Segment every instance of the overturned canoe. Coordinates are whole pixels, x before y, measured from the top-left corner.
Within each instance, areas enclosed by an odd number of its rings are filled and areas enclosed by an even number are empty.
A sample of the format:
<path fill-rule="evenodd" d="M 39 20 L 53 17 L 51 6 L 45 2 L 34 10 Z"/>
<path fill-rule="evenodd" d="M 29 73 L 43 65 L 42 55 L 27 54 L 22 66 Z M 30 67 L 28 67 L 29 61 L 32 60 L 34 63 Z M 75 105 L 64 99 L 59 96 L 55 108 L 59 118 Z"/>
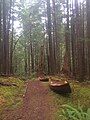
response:
<path fill-rule="evenodd" d="M 39 80 L 43 82 L 48 82 L 49 80 L 49 78 L 39 77 Z"/>
<path fill-rule="evenodd" d="M 49 86 L 52 91 L 53 89 L 53 91 L 58 93 L 63 94 L 71 93 L 71 88 L 68 82 L 66 81 L 52 80 L 49 82 Z"/>

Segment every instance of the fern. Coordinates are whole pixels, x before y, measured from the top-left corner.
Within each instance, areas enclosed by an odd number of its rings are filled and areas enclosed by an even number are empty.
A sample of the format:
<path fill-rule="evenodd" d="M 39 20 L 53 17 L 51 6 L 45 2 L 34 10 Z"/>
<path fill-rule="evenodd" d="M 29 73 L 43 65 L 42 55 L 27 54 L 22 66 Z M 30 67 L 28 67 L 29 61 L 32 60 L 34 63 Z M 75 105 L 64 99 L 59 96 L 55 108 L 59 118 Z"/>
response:
<path fill-rule="evenodd" d="M 67 105 L 63 105 L 62 115 L 66 118 L 68 119 L 66 120 L 90 120 L 90 109 L 89 107 L 86 113 L 80 105 L 79 104 L 77 109 L 71 106 Z"/>

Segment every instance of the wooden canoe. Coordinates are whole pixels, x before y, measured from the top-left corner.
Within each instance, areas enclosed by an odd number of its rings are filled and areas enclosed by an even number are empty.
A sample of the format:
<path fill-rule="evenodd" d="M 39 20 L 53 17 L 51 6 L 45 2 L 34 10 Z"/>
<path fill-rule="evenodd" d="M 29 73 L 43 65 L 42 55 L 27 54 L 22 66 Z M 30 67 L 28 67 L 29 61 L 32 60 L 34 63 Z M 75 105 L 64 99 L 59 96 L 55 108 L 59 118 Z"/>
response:
<path fill-rule="evenodd" d="M 49 85 L 50 89 L 54 91 L 55 92 L 62 94 L 72 93 L 71 92 L 71 88 L 68 82 L 66 81 L 52 80 L 50 82 L 49 80 Z"/>
<path fill-rule="evenodd" d="M 49 78 L 41 77 L 39 77 L 39 80 L 43 82 L 48 82 L 49 80 Z"/>

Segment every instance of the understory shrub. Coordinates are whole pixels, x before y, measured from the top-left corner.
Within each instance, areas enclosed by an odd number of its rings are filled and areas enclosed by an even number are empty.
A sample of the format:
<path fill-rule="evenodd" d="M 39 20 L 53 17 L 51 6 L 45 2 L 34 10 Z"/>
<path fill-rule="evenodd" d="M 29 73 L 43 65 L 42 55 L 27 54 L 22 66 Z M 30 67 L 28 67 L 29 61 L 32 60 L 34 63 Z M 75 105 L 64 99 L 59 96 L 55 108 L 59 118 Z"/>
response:
<path fill-rule="evenodd" d="M 62 115 L 58 116 L 63 119 L 61 120 L 90 120 L 90 108 L 86 109 L 88 110 L 83 110 L 83 107 L 79 105 L 78 104 L 78 108 L 77 109 L 69 105 L 64 105 L 63 104 Z"/>

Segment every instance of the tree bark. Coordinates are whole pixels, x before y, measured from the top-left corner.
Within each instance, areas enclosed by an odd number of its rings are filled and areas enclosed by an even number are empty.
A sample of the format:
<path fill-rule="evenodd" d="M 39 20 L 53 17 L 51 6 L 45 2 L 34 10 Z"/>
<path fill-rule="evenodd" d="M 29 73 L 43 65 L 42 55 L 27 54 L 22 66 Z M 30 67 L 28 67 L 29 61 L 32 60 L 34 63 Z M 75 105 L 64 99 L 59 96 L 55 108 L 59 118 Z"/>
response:
<path fill-rule="evenodd" d="M 88 41 L 87 40 L 88 53 L 88 78 L 90 81 L 90 0 L 86 0 L 86 4 L 87 16 L 87 39 Z"/>
<path fill-rule="evenodd" d="M 51 13 L 50 0 L 47 0 L 47 12 L 48 24 L 47 29 L 48 33 L 49 45 L 49 66 L 50 72 L 49 70 L 50 73 L 48 74 L 54 74 L 54 63 L 55 65 L 54 59 L 53 50 L 52 37 L 51 33 L 52 29 L 51 24 Z"/>
<path fill-rule="evenodd" d="M 60 48 L 60 43 L 58 38 L 57 27 L 56 13 L 56 9 L 55 2 L 57 1 L 53 0 L 52 0 L 53 6 L 53 24 L 54 28 L 53 33 L 53 37 L 54 51 L 54 59 L 56 70 L 55 68 L 55 73 L 59 73 L 60 71 L 60 50 L 59 46 Z"/>
<path fill-rule="evenodd" d="M 1 28 L 2 24 L 1 23 L 1 0 L 0 2 L 0 74 L 1 76 L 1 71 L 2 59 L 2 44 L 1 39 L 2 37 L 1 30 L 2 32 Z"/>
<path fill-rule="evenodd" d="M 25 76 L 27 76 L 27 46 L 25 44 L 25 50 L 24 48 L 25 54 Z"/>
<path fill-rule="evenodd" d="M 5 0 L 3 0 L 3 74 L 7 74 L 7 43 L 6 30 L 6 15 L 7 17 L 6 12 L 6 4 Z"/>

